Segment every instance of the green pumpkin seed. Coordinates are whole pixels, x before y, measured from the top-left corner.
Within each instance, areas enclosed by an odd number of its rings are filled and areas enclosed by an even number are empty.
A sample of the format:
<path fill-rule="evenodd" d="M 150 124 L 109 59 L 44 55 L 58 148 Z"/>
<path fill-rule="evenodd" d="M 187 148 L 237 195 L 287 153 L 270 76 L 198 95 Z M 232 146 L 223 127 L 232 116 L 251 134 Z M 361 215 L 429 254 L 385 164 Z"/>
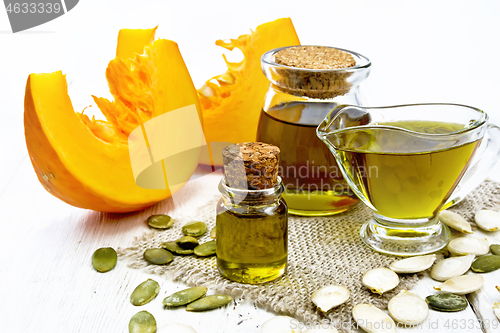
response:
<path fill-rule="evenodd" d="M 194 249 L 194 254 L 198 256 L 204 257 L 209 256 L 216 254 L 216 241 L 214 240 L 199 245 L 195 248 Z"/>
<path fill-rule="evenodd" d="M 500 268 L 500 256 L 498 255 L 487 255 L 478 258 L 472 263 L 471 267 L 472 271 L 476 272 L 477 273 L 484 273 L 494 271 Z"/>
<path fill-rule="evenodd" d="M 158 229 L 168 229 L 172 227 L 174 222 L 174 219 L 167 215 L 163 214 L 159 214 L 155 215 L 151 215 L 147 220 L 148 225 L 153 228 Z"/>
<path fill-rule="evenodd" d="M 158 283 L 152 279 L 148 279 L 135 288 L 130 297 L 130 301 L 133 305 L 138 306 L 144 305 L 148 303 L 156 297 L 160 291 L 160 287 Z"/>
<path fill-rule="evenodd" d="M 468 302 L 465 296 L 456 295 L 451 293 L 445 293 L 439 294 L 429 296 L 425 299 L 428 304 L 430 308 L 438 311 L 449 312 L 453 312 L 460 311 L 464 309 L 468 306 Z"/>
<path fill-rule="evenodd" d="M 173 260 L 173 256 L 172 253 L 162 248 L 154 248 L 152 249 L 148 249 L 145 251 L 143 256 L 145 260 L 152 264 L 159 265 L 164 265 L 171 262 Z"/>
<path fill-rule="evenodd" d="M 185 249 L 181 248 L 175 241 L 173 242 L 163 242 L 160 246 L 172 253 L 179 255 L 188 255 L 193 254 L 193 250 L 191 249 Z"/>
<path fill-rule="evenodd" d="M 217 308 L 225 305 L 232 301 L 232 297 L 225 295 L 210 295 L 197 300 L 192 303 L 188 304 L 186 308 L 187 311 L 195 311 L 195 312 L 208 310 Z"/>
<path fill-rule="evenodd" d="M 211 231 L 210 233 L 210 237 L 214 239 L 216 238 L 216 227 L 214 227 Z"/>
<path fill-rule="evenodd" d="M 490 249 L 493 254 L 496 255 L 500 255 L 500 245 L 496 244 L 492 244 L 491 246 L 490 244 Z"/>
<path fill-rule="evenodd" d="M 92 259 L 92 264 L 95 269 L 100 272 L 107 272 L 111 270 L 116 266 L 117 260 L 117 254 L 115 250 L 110 247 L 105 248 L 100 248 L 96 250 L 93 254 Z"/>
<path fill-rule="evenodd" d="M 157 326 L 156 320 L 153 315 L 146 311 L 142 311 L 135 314 L 131 319 L 129 323 L 129 333 L 152 333 L 156 332 Z"/>
<path fill-rule="evenodd" d="M 197 239 L 191 236 L 186 236 L 182 237 L 176 241 L 177 245 L 184 249 L 188 249 L 192 250 L 193 249 L 199 245 L 199 243 Z"/>
<path fill-rule="evenodd" d="M 162 303 L 167 306 L 179 306 L 188 304 L 204 296 L 207 292 L 207 288 L 203 287 L 195 287 L 187 289 L 175 293 L 165 298 Z"/>
<path fill-rule="evenodd" d="M 189 222 L 182 227 L 182 231 L 185 236 L 189 236 L 198 237 L 203 235 L 207 230 L 207 226 L 204 222 L 196 221 L 191 221 L 193 222 Z"/>

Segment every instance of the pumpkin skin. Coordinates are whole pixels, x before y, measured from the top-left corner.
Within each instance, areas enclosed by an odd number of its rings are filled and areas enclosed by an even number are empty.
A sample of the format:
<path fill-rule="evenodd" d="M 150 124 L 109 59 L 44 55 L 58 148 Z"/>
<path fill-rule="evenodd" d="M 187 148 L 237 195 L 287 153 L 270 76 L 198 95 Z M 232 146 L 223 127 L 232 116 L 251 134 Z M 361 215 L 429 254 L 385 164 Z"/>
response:
<path fill-rule="evenodd" d="M 243 35 L 238 38 L 229 41 L 217 40 L 216 45 L 232 50 L 236 47 L 242 51 L 244 58 L 240 63 L 229 63 L 224 55 L 228 69 L 226 73 L 214 77 L 206 82 L 198 91 L 203 114 L 204 132 L 211 149 L 212 161 L 208 155 L 202 153 L 201 163 L 208 165 L 219 166 L 223 165 L 221 151 L 228 143 L 251 142 L 256 140 L 256 133 L 263 101 L 270 84 L 262 72 L 260 62 L 262 54 L 272 49 L 286 46 L 301 45 L 290 18 L 282 18 L 259 26 L 250 35 Z M 216 80 L 218 84 L 212 81 Z"/>
<path fill-rule="evenodd" d="M 142 209 L 167 198 L 180 189 L 185 183 L 181 183 L 162 190 L 143 189 L 135 184 L 130 160 L 127 140 L 129 132 L 146 121 L 164 113 L 189 105 L 195 104 L 201 121 L 201 111 L 196 90 L 175 42 L 160 39 L 144 47 L 151 39 L 150 28 L 149 33 L 126 33 L 119 43 L 130 43 L 128 47 L 116 50 L 118 55 L 129 56 L 131 51 L 144 49 L 144 53 L 132 59 L 122 59 L 118 57 L 110 62 L 106 74 L 114 101 L 93 97 L 108 121 L 90 119 L 82 113 L 75 113 L 68 93 L 65 76 L 60 71 L 46 74 L 30 74 L 26 87 L 24 120 L 26 141 L 30 158 L 39 180 L 48 192 L 67 203 L 77 207 L 106 212 L 129 212 Z M 197 155 L 185 164 L 184 174 L 186 183 L 199 163 Z M 128 86 L 122 84 L 127 79 Z M 143 95 L 146 90 L 149 95 Z"/>

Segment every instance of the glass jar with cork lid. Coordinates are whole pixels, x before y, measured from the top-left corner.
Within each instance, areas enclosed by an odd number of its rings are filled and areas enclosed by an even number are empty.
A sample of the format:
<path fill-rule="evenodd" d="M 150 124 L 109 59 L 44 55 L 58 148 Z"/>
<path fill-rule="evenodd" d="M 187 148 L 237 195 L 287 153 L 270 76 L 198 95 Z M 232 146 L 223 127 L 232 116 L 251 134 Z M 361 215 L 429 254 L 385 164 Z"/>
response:
<path fill-rule="evenodd" d="M 287 206 L 281 195 L 284 187 L 278 174 L 279 157 L 280 149 L 274 146 L 258 142 L 238 143 L 223 149 L 224 176 L 219 185 L 219 191 L 223 194 L 216 207 L 216 229 L 217 265 L 221 275 L 231 280 L 243 283 L 256 284 L 267 282 L 276 279 L 284 273 L 287 262 L 287 233 L 288 221 Z"/>
<path fill-rule="evenodd" d="M 281 152 L 279 174 L 282 179 L 285 190 L 282 196 L 286 199 L 290 214 L 308 216 L 323 216 L 336 214 L 347 210 L 359 201 L 344 179 L 335 159 L 316 135 L 316 128 L 331 110 L 342 104 L 363 105 L 359 84 L 368 77 L 371 67 L 369 59 L 355 52 L 332 47 L 320 46 L 291 46 L 271 50 L 264 54 L 261 60 L 262 70 L 271 83 L 265 99 L 260 118 L 256 140 L 278 146 Z"/>

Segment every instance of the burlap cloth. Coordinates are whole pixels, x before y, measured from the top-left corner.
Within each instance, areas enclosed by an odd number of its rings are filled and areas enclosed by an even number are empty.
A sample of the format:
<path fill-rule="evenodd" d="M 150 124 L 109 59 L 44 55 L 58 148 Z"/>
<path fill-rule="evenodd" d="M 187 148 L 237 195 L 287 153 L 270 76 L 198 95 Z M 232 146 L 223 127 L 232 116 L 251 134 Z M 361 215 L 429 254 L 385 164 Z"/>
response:
<path fill-rule="evenodd" d="M 177 256 L 172 263 L 166 266 L 149 265 L 142 257 L 145 249 L 159 247 L 161 242 L 175 240 L 182 236 L 181 228 L 183 224 L 191 220 L 201 220 L 206 222 L 210 230 L 215 224 L 215 205 L 217 198 L 213 197 L 208 199 L 206 204 L 191 216 L 185 216 L 171 229 L 164 231 L 151 231 L 136 239 L 132 247 L 117 250 L 121 259 L 128 261 L 131 268 L 143 268 L 149 272 L 183 282 L 191 286 L 207 286 L 216 292 L 249 299 L 260 306 L 277 313 L 289 315 L 305 323 L 319 323 L 327 320 L 337 327 L 342 327 L 341 323 L 352 322 L 351 311 L 355 304 L 369 303 L 385 310 L 389 300 L 403 289 L 411 289 L 418 280 L 418 274 L 400 275 L 400 283 L 396 289 L 379 296 L 372 293 L 361 284 L 362 274 L 373 267 L 388 267 L 390 263 L 400 258 L 380 254 L 366 247 L 359 237 L 359 230 L 363 222 L 370 218 L 371 212 L 365 205 L 360 204 L 351 211 L 331 217 L 315 217 L 309 218 L 289 216 L 289 246 L 287 271 L 284 276 L 272 282 L 261 285 L 249 285 L 232 282 L 221 277 L 217 270 L 215 257 L 201 258 L 194 256 Z M 462 201 L 450 209 L 461 214 L 471 223 L 474 231 L 474 213 L 483 208 L 497 208 L 500 203 L 500 183 L 485 181 Z M 346 286 L 351 292 L 350 299 L 344 304 L 325 314 L 316 309 L 310 298 L 312 293 L 319 288 L 331 284 L 340 284 Z M 200 238 L 200 243 L 210 240 L 208 233 Z"/>

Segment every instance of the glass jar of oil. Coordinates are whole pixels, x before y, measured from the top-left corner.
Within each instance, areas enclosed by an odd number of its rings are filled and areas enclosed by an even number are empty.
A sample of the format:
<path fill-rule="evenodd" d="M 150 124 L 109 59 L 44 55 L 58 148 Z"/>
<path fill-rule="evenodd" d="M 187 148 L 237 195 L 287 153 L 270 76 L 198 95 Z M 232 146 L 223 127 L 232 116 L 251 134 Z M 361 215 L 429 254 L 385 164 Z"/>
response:
<path fill-rule="evenodd" d="M 279 176 L 277 184 L 269 188 L 258 190 L 248 190 L 229 187 L 223 177 L 218 187 L 222 195 L 216 207 L 216 228 L 217 264 L 221 275 L 233 281 L 252 284 L 258 284 L 268 282 L 281 276 L 285 271 L 287 260 L 287 206 L 281 195 L 284 188 Z"/>
<path fill-rule="evenodd" d="M 341 171 L 332 155 L 316 134 L 316 128 L 331 110 L 342 104 L 363 105 L 359 84 L 368 77 L 371 65 L 369 59 L 355 52 L 329 47 L 305 46 L 293 46 L 269 51 L 262 56 L 262 70 L 271 83 L 263 105 L 257 132 L 257 140 L 277 146 L 281 150 L 279 175 L 282 179 L 285 190 L 283 194 L 291 214 L 307 216 L 319 216 L 332 215 L 345 211 L 359 201 L 343 177 Z M 342 57 L 349 56 L 354 65 L 346 68 L 329 69 L 328 56 L 319 55 L 324 61 L 322 68 L 315 68 L 318 55 L 312 55 L 311 67 L 305 62 L 308 68 L 292 67 L 299 64 L 303 53 L 313 51 L 338 54 Z M 291 65 L 286 65 L 277 61 L 276 56 L 281 51 L 293 48 L 300 48 L 298 52 L 291 54 Z"/>

